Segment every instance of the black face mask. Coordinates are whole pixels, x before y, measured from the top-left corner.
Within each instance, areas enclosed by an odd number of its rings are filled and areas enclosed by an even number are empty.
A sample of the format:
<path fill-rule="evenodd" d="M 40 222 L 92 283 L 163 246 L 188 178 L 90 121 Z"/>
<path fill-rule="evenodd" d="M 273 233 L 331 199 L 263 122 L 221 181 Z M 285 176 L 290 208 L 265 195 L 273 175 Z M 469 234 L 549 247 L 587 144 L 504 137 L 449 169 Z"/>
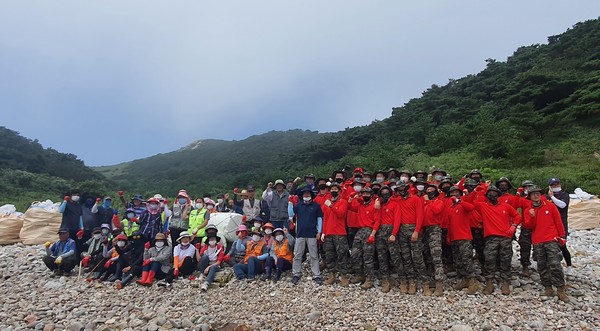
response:
<path fill-rule="evenodd" d="M 451 187 L 450 186 L 446 186 L 446 187 L 441 188 L 441 191 L 445 192 L 443 193 L 448 193 Z"/>
<path fill-rule="evenodd" d="M 390 193 L 384 193 L 380 195 L 382 196 L 381 197 L 383 202 L 387 202 L 391 196 Z"/>
<path fill-rule="evenodd" d="M 487 195 L 486 197 L 487 197 L 489 201 L 493 204 L 497 204 L 498 202 L 498 197 L 496 196 Z"/>
<path fill-rule="evenodd" d="M 331 191 L 330 193 L 333 198 L 337 198 L 339 195 L 339 191 Z"/>
<path fill-rule="evenodd" d="M 475 177 L 476 178 L 471 177 L 471 179 L 478 183 L 481 181 L 481 178 Z"/>
<path fill-rule="evenodd" d="M 327 187 L 327 185 L 325 184 L 319 184 L 318 187 L 320 190 L 325 190 Z"/>
<path fill-rule="evenodd" d="M 374 193 L 374 194 L 378 194 L 380 189 L 381 188 L 372 188 L 372 189 Z"/>
<path fill-rule="evenodd" d="M 431 200 L 437 197 L 438 195 L 438 193 L 436 192 L 428 192 L 426 193 L 429 199 Z"/>
<path fill-rule="evenodd" d="M 510 189 L 506 186 L 502 186 L 500 188 L 499 186 L 499 190 L 504 193 L 505 193 Z"/>
<path fill-rule="evenodd" d="M 364 196 L 362 197 L 365 202 L 367 203 L 371 200 L 371 196 Z"/>
<path fill-rule="evenodd" d="M 341 183 L 343 182 L 343 178 L 335 178 L 335 182 L 342 184 Z"/>

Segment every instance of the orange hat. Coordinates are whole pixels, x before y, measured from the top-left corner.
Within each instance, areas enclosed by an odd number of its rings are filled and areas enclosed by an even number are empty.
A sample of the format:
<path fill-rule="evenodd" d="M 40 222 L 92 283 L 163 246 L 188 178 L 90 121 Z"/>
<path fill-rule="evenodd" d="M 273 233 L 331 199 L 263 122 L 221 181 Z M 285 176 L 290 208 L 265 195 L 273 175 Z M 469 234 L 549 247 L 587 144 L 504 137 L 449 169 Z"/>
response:
<path fill-rule="evenodd" d="M 268 222 L 270 223 L 267 223 L 262 226 L 263 230 L 267 228 L 269 228 L 273 230 L 275 229 L 273 225 L 271 224 L 273 223 Z"/>

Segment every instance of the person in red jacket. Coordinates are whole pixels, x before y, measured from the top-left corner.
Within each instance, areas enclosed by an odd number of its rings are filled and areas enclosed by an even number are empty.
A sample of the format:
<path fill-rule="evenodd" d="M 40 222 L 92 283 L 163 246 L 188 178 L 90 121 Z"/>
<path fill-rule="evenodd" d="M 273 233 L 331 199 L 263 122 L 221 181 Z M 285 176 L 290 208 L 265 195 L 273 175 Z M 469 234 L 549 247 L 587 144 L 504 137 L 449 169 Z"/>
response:
<path fill-rule="evenodd" d="M 473 238 L 472 245 L 476 253 L 476 258 L 479 262 L 479 265 L 483 275 L 485 272 L 485 264 L 484 251 L 485 243 L 484 238 L 483 221 L 481 215 L 477 210 L 474 210 L 468 214 L 469 222 L 471 229 L 471 233 Z M 469 178 L 464 181 L 463 200 L 472 203 L 475 201 L 482 201 L 481 198 L 486 199 L 483 194 L 475 190 L 479 184 Z"/>
<path fill-rule="evenodd" d="M 542 190 L 535 186 L 528 189 L 528 195 L 532 203 L 530 207 L 526 208 L 523 212 L 524 222 L 523 227 L 532 230 L 532 240 L 535 254 L 537 258 L 538 269 L 542 283 L 545 288 L 543 295 L 550 297 L 554 296 L 553 285 L 557 288 L 558 299 L 564 302 L 570 302 L 565 290 L 564 272 L 561 265 L 562 255 L 560 246 L 566 243 L 566 235 L 560 213 L 555 205 L 547 201 L 542 200 Z"/>
<path fill-rule="evenodd" d="M 401 218 L 399 205 L 397 201 L 391 200 L 392 190 L 387 186 L 383 186 L 379 191 L 380 197 L 375 204 L 375 208 L 380 210 L 381 215 L 380 219 L 376 219 L 373 229 L 376 233 L 376 244 L 377 256 L 379 264 L 379 271 L 382 278 L 381 283 L 381 291 L 385 293 L 391 291 L 391 286 L 389 277 L 390 275 L 391 264 L 396 260 L 401 260 L 401 253 L 400 248 L 397 244 L 395 239 L 399 231 Z M 401 268 L 396 273 L 402 274 Z"/>
<path fill-rule="evenodd" d="M 318 178 L 316 182 L 317 184 L 318 192 L 313 201 L 317 203 L 318 203 L 322 208 L 325 201 L 331 198 L 327 184 L 327 179 L 323 178 Z"/>
<path fill-rule="evenodd" d="M 351 258 L 355 274 L 350 281 L 352 283 L 363 283 L 361 286 L 362 289 L 368 289 L 373 287 L 373 277 L 375 244 L 375 236 L 376 232 L 373 228 L 376 220 L 380 218 L 380 212 L 374 208 L 375 201 L 372 198 L 372 190 L 367 187 L 362 189 L 361 195 L 354 198 L 352 196 L 349 200 L 349 210 L 356 212 L 358 216 L 357 231 L 351 249 Z"/>
<path fill-rule="evenodd" d="M 470 219 L 470 215 L 475 208 L 471 203 L 461 200 L 463 193 L 456 185 L 450 188 L 450 197 L 448 207 L 448 223 L 449 229 L 448 234 L 448 238 L 451 243 L 456 266 L 456 270 L 460 278 L 459 282 L 453 287 L 457 290 L 461 290 L 467 287 L 467 294 L 473 295 L 477 292 L 478 284 L 476 277 L 473 261 L 473 251 Z"/>
<path fill-rule="evenodd" d="M 521 227 L 521 229 L 518 240 L 520 251 L 520 260 L 522 267 L 522 275 L 528 277 L 533 273 L 533 269 L 530 268 L 531 264 L 532 236 L 531 230 Z M 529 190 L 534 187 L 534 183 L 529 180 L 525 180 L 521 185 L 517 192 L 516 200 L 513 206 L 516 209 L 520 207 L 521 211 L 531 207 L 531 202 L 528 197 Z"/>
<path fill-rule="evenodd" d="M 349 284 L 349 278 L 348 276 L 350 272 L 349 251 L 346 228 L 346 217 L 348 209 L 348 201 L 341 197 L 341 186 L 337 182 L 333 182 L 329 189 L 330 198 L 324 201 L 322 208 L 323 214 L 323 227 L 321 239 L 324 243 L 325 259 L 329 275 L 323 284 L 332 285 L 337 281 L 337 277 L 336 273 L 339 273 L 341 285 L 346 288 Z"/>
<path fill-rule="evenodd" d="M 360 227 L 360 222 L 358 213 L 350 208 L 347 213 L 348 240 L 350 249 L 354 248 L 353 247 L 354 239 Z M 358 195 L 360 196 L 362 189 L 366 186 L 361 177 L 360 178 L 353 179 L 349 187 L 347 184 L 343 190 L 343 197 L 348 200 L 348 199 L 356 197 Z M 362 171 L 359 175 L 362 176 Z"/>
<path fill-rule="evenodd" d="M 510 294 L 510 287 L 509 283 L 512 257 L 513 253 L 512 248 L 512 238 L 516 231 L 517 226 L 521 223 L 522 217 L 514 208 L 507 204 L 499 203 L 498 199 L 501 193 L 499 189 L 493 185 L 490 185 L 485 195 L 489 202 L 474 201 L 475 210 L 479 211 L 483 219 L 485 246 L 484 250 L 486 275 L 486 287 L 484 291 L 485 294 L 492 294 L 494 290 L 494 277 L 499 265 L 500 276 L 502 280 L 501 292 L 505 295 Z"/>
<path fill-rule="evenodd" d="M 401 214 L 401 225 L 397 240 L 399 241 L 406 278 L 400 278 L 400 288 L 402 293 L 415 294 L 417 289 L 417 280 L 421 281 L 425 279 L 426 274 L 426 270 L 423 257 L 423 245 L 420 236 L 423 220 L 423 200 L 415 196 L 409 196 L 408 191 L 409 187 L 407 182 L 403 181 L 398 181 L 395 186 L 398 191 L 398 196 L 396 200 L 400 206 Z"/>
<path fill-rule="evenodd" d="M 441 232 L 442 258 L 442 262 L 447 271 L 450 272 L 455 270 L 453 263 L 452 249 L 447 238 L 448 237 L 447 212 L 445 212 L 442 217 L 440 224 Z M 442 180 L 437 187 L 444 194 L 438 199 L 446 201 L 450 197 L 449 191 L 453 184 L 452 180 L 446 176 Z"/>
<path fill-rule="evenodd" d="M 425 189 L 424 202 L 423 235 L 423 242 L 425 246 L 425 250 L 428 250 L 432 260 L 425 259 L 428 269 L 433 269 L 434 273 L 434 279 L 436 284 L 435 295 L 440 297 L 443 293 L 444 268 L 442 261 L 442 231 L 440 227 L 445 216 L 444 212 L 446 208 L 446 204 L 444 200 L 440 198 L 438 188 L 434 185 L 428 184 Z M 431 295 L 431 291 L 427 282 L 423 284 L 423 291 L 424 295 Z"/>

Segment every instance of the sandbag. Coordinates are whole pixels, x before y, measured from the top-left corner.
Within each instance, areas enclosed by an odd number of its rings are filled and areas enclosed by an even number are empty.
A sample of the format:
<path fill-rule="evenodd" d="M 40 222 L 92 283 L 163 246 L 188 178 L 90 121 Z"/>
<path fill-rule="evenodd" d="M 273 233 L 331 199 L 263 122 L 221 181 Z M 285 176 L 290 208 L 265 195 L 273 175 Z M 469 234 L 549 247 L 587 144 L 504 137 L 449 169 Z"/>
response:
<path fill-rule="evenodd" d="M 24 245 L 35 245 L 42 244 L 48 241 L 55 242 L 58 238 L 57 233 L 60 227 L 62 220 L 62 215 L 55 208 L 51 209 L 38 207 L 34 204 L 26 211 L 24 221 L 20 233 L 20 238 Z"/>
<path fill-rule="evenodd" d="M 18 215 L 13 213 L 6 213 L 4 214 L 0 214 L 0 245 L 7 245 L 14 244 L 20 242 L 20 232 L 24 221 L 24 217 Z"/>
<path fill-rule="evenodd" d="M 237 238 L 235 233 L 238 227 L 242 222 L 242 215 L 235 213 L 214 213 L 210 215 L 209 224 L 213 224 L 217 227 L 219 236 L 226 241 L 231 242 L 235 241 Z"/>
<path fill-rule="evenodd" d="M 600 199 L 595 197 L 589 200 L 570 199 L 568 215 L 568 221 L 569 229 L 578 230 L 584 230 L 597 228 L 600 224 Z"/>

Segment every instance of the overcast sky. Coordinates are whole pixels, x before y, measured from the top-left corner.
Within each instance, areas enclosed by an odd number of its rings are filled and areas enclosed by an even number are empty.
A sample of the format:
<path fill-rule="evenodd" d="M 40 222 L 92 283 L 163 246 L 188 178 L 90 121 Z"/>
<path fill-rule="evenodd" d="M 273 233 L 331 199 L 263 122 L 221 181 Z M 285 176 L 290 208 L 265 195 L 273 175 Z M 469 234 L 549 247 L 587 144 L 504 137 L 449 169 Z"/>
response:
<path fill-rule="evenodd" d="M 370 123 L 390 116 L 392 107 L 401 106 L 434 84 L 445 85 L 449 79 L 477 73 L 485 67 L 484 59 L 493 58 L 503 61 L 519 46 L 547 42 L 547 36 L 561 33 L 577 22 L 598 17 L 600 6 L 599 0 L 561 1 L 151 1 L 0 1 L 0 124 L 62 152 L 75 154 L 88 165 L 108 165 L 175 150 L 195 140 L 210 138 L 237 140 L 272 130 L 305 129 L 327 132 Z"/>

